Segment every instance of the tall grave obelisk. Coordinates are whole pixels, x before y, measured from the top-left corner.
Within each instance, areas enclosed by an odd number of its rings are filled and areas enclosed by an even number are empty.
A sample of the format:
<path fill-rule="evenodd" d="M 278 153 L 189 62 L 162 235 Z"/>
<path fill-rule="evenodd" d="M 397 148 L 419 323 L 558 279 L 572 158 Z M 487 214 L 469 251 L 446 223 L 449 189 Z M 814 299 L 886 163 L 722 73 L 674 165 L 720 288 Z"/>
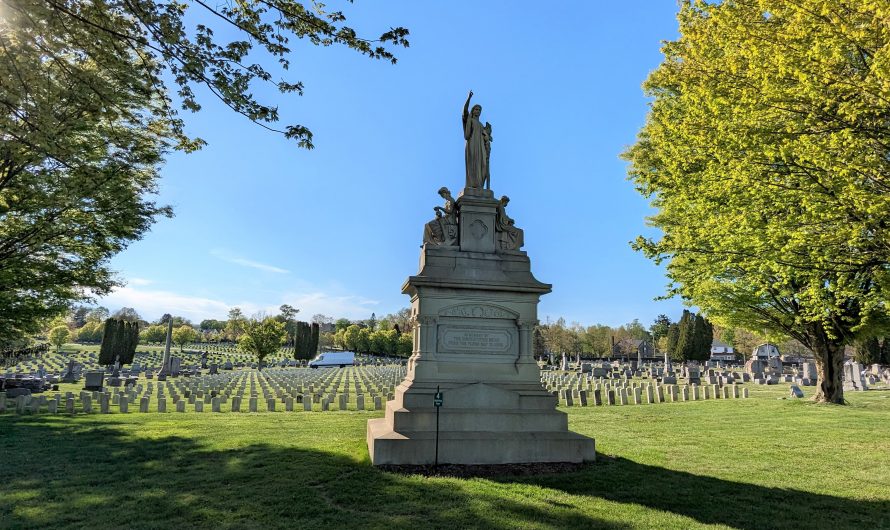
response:
<path fill-rule="evenodd" d="M 533 357 L 533 335 L 540 295 L 549 293 L 552 287 L 533 278 L 527 254 L 521 250 L 524 235 L 505 211 L 509 198 L 495 199 L 490 187 L 489 159 L 492 125 L 480 123 L 481 106 L 469 107 L 471 91 L 463 110 L 467 186 L 455 201 L 447 187 L 438 190 L 446 204 L 435 207 L 435 219 L 425 225 L 419 273 L 407 279 L 401 291 L 410 296 L 414 346 L 406 377 L 386 406 L 385 418 L 368 421 L 367 442 L 374 465 L 431 465 L 438 454 L 438 463 L 461 464 L 496 464 L 542 462 L 578 462 L 595 459 L 595 440 L 569 431 L 566 414 L 556 410 L 556 398 L 542 387 L 539 368 Z M 438 420 L 434 398 L 438 390 L 443 394 Z"/>

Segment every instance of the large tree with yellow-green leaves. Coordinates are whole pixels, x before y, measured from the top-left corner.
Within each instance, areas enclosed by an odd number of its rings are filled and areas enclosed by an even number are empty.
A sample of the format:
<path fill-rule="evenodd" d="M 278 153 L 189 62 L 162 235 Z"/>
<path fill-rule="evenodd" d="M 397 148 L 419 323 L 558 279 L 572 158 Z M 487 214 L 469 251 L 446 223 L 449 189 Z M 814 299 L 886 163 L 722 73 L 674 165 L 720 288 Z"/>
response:
<path fill-rule="evenodd" d="M 671 283 L 668 292 L 702 308 L 709 318 L 721 324 L 794 337 L 814 352 L 819 371 L 816 401 L 843 403 L 843 348 L 858 336 L 873 334 L 885 324 L 890 254 L 890 63 L 890 2 L 866 0 L 730 0 L 711 2 L 683 1 L 679 11 L 680 39 L 663 44 L 664 60 L 643 86 L 653 99 L 648 119 L 635 144 L 626 152 L 631 180 L 658 211 L 649 221 L 662 232 L 659 238 L 638 238 L 634 246 L 666 267 Z"/>

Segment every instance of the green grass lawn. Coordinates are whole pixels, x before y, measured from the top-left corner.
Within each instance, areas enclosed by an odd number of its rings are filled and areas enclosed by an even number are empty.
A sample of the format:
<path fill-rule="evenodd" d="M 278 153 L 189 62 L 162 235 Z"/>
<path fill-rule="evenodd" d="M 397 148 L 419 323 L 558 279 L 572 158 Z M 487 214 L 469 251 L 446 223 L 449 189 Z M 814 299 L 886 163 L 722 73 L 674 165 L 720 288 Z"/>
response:
<path fill-rule="evenodd" d="M 7 528 L 364 528 L 462 528 L 466 527 L 527 528 L 695 528 L 699 527 L 768 528 L 890 528 L 890 390 L 849 395 L 851 406 L 839 407 L 776 399 L 788 386 L 754 390 L 752 399 L 570 409 L 570 428 L 596 438 L 600 460 L 575 473 L 490 479 L 464 479 L 397 475 L 378 471 L 370 465 L 365 444 L 365 421 L 382 413 L 147 414 L 0 416 L 0 526 Z"/>

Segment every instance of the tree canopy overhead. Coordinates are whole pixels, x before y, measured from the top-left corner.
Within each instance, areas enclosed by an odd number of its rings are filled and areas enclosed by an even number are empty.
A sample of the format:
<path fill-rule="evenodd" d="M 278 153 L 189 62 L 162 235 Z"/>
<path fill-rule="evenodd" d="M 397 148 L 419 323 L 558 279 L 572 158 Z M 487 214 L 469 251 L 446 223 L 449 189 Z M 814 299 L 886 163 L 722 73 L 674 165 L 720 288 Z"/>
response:
<path fill-rule="evenodd" d="M 890 223 L 890 43 L 890 3 L 864 0 L 738 0 L 715 3 L 683 1 L 679 16 L 681 38 L 664 45 L 665 60 L 643 85 L 653 100 L 647 122 L 634 146 L 627 151 L 632 181 L 659 211 L 649 221 L 663 232 L 660 238 L 636 240 L 635 247 L 666 266 L 672 285 L 668 294 L 682 296 L 719 323 L 790 336 L 814 351 L 819 368 L 818 401 L 843 402 L 841 379 L 844 346 L 860 334 L 885 325 L 890 249 L 887 228 Z"/>
<path fill-rule="evenodd" d="M 303 93 L 303 81 L 275 79 L 270 63 L 288 71 L 295 41 L 306 41 L 317 46 L 344 46 L 370 58 L 396 63 L 397 58 L 387 46 L 408 47 L 408 30 L 401 27 L 390 28 L 375 38 L 363 38 L 347 24 L 343 11 L 329 11 L 324 3 L 293 0 L 252 0 L 223 3 L 210 3 L 199 0 L 180 2 L 163 2 L 156 0 L 103 0 L 92 2 L 65 0 L 10 0 L 5 2 L 9 10 L 18 11 L 31 18 L 58 21 L 54 36 L 68 43 L 72 52 L 90 54 L 100 66 L 109 58 L 136 58 L 139 63 L 138 73 L 147 81 L 147 98 L 159 102 L 156 112 L 172 124 L 180 148 L 194 149 L 203 142 L 186 138 L 174 104 L 167 93 L 175 90 L 180 108 L 196 112 L 202 108 L 195 91 L 201 85 L 233 111 L 266 128 L 283 134 L 305 148 L 313 148 L 311 131 L 305 125 L 289 124 L 280 129 L 272 125 L 280 119 L 277 106 L 256 100 L 252 92 L 257 83 L 271 84 L 282 93 Z M 94 47 L 82 34 L 96 35 L 99 40 L 114 41 L 114 46 Z M 265 64 L 255 61 L 254 50 L 261 50 L 271 59 Z"/>
<path fill-rule="evenodd" d="M 107 293 L 119 283 L 108 266 L 108 259 L 145 234 L 158 216 L 172 216 L 171 208 L 154 203 L 159 169 L 169 149 L 191 151 L 202 147 L 203 140 L 187 137 L 179 110 L 198 111 L 201 107 L 196 89 L 203 86 L 232 110 L 258 124 L 281 133 L 306 148 L 312 148 L 312 131 L 300 124 L 272 127 L 279 118 L 277 107 L 257 100 L 251 92 L 264 82 L 283 92 L 303 92 L 301 81 L 277 80 L 272 68 L 288 69 L 294 41 L 303 40 L 314 46 L 342 45 L 370 58 L 396 61 L 388 46 L 408 46 L 406 29 L 393 27 L 375 39 L 363 39 L 346 24 L 342 11 L 327 11 L 323 4 L 284 0 L 249 0 L 215 5 L 199 0 L 172 3 L 153 0 L 5 0 L 0 11 L 0 196 L 0 345 L 37 331 L 40 320 L 63 312 L 71 303 Z"/>
<path fill-rule="evenodd" d="M 171 214 L 169 209 L 150 200 L 156 189 L 157 172 L 169 139 L 177 127 L 164 119 L 160 101 L 152 96 L 151 82 L 142 74 L 155 68 L 151 61 L 132 54 L 107 52 L 120 46 L 110 34 L 94 34 L 88 27 L 70 26 L 43 3 L 4 1 L 0 27 L 0 185 L 0 344 L 35 331 L 40 319 L 63 312 L 72 301 L 86 298 L 89 293 L 106 294 L 116 283 L 107 263 L 112 256 L 143 235 L 157 216 Z"/>

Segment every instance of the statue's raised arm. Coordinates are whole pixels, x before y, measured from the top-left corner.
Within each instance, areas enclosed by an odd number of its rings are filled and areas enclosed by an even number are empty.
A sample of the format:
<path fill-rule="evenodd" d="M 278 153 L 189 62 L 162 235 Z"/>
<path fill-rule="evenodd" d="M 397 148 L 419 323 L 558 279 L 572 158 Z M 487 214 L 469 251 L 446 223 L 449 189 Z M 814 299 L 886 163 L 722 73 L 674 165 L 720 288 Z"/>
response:
<path fill-rule="evenodd" d="M 468 134 L 468 127 L 467 129 L 469 114 L 469 107 L 471 99 L 473 95 L 472 89 L 470 90 L 464 105 L 463 110 L 462 117 L 462 121 L 464 128 L 464 132 L 465 140 L 469 139 Z"/>

